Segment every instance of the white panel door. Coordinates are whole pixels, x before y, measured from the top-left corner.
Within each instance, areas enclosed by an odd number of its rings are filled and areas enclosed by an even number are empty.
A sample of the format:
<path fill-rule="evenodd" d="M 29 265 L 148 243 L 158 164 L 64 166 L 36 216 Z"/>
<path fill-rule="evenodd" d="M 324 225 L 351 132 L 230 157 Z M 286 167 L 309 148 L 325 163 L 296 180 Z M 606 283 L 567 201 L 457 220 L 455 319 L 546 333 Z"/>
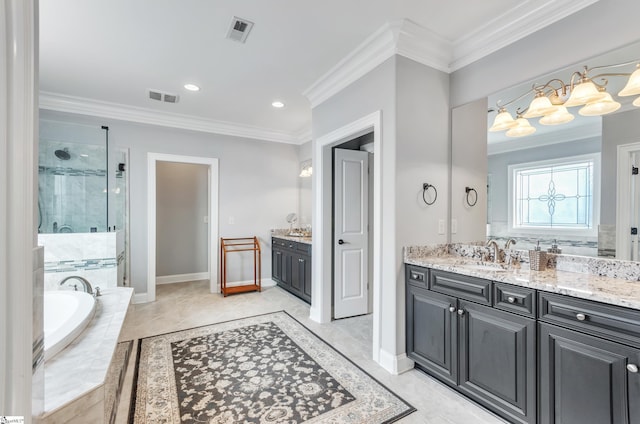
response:
<path fill-rule="evenodd" d="M 364 314 L 368 313 L 368 156 L 368 152 L 351 150 L 335 149 L 334 164 L 334 319 L 342 318 Z"/>

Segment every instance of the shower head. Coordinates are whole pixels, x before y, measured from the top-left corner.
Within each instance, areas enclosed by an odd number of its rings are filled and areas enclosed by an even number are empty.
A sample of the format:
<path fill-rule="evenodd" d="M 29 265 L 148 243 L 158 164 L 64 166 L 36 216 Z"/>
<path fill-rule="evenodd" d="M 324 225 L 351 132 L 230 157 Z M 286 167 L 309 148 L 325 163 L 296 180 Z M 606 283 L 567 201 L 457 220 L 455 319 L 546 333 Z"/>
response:
<path fill-rule="evenodd" d="M 55 154 L 56 157 L 62 160 L 68 160 L 70 159 L 70 155 L 68 149 L 69 148 L 65 148 L 61 150 L 55 150 L 54 154 Z"/>

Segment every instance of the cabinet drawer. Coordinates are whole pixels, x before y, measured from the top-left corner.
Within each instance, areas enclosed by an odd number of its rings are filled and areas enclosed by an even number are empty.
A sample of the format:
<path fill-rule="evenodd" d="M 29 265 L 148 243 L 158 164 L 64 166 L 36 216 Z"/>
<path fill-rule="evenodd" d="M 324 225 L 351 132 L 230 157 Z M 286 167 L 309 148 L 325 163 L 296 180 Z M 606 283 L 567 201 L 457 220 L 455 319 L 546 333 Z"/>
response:
<path fill-rule="evenodd" d="M 277 247 L 283 248 L 288 246 L 287 241 L 282 239 L 276 238 L 272 238 L 272 246 Z"/>
<path fill-rule="evenodd" d="M 429 275 L 429 289 L 441 293 L 455 296 L 459 298 L 491 306 L 492 300 L 492 295 L 491 288 L 492 282 L 488 280 L 442 271 L 432 269 Z"/>
<path fill-rule="evenodd" d="M 296 251 L 297 251 L 302 254 L 307 255 L 311 255 L 311 245 L 306 243 L 297 242 L 295 247 Z"/>
<path fill-rule="evenodd" d="M 561 295 L 539 292 L 539 320 L 575 329 L 611 340 L 633 345 L 640 347 L 640 311 L 590 301 Z"/>
<path fill-rule="evenodd" d="M 495 308 L 524 315 L 535 319 L 536 309 L 536 301 L 535 290 L 527 288 L 506 284 L 494 282 L 493 297 L 494 295 L 494 304 Z"/>
<path fill-rule="evenodd" d="M 406 265 L 406 281 L 411 284 L 416 285 L 427 288 L 428 282 L 428 274 L 429 270 L 426 268 L 410 265 Z"/>

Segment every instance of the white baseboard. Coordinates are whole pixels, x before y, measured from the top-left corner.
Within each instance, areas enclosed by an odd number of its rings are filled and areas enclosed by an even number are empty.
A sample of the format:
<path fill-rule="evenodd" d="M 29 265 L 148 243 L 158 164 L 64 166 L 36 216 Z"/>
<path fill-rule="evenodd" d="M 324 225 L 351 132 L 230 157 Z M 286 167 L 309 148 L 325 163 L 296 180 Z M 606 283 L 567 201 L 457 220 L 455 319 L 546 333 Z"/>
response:
<path fill-rule="evenodd" d="M 133 299 L 133 303 L 136 304 L 147 303 L 148 301 L 147 296 L 147 292 L 143 293 L 134 294 Z"/>
<path fill-rule="evenodd" d="M 204 280 L 209 280 L 209 272 L 202 272 L 200 273 L 179 274 L 175 275 L 161 276 L 156 277 L 156 285 L 193 281 Z"/>
<path fill-rule="evenodd" d="M 378 363 L 386 370 L 390 373 L 394 375 L 401 374 L 410 370 L 414 368 L 414 361 L 408 358 L 405 352 L 399 355 L 395 355 L 388 352 L 380 348 L 379 355 L 379 359 Z"/>

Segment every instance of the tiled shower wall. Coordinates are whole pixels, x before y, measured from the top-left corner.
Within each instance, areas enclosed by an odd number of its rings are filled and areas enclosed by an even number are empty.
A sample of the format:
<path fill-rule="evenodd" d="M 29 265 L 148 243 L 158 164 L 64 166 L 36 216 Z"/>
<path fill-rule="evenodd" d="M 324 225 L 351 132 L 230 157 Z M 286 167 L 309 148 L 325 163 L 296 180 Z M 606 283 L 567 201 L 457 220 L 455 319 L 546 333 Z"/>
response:
<path fill-rule="evenodd" d="M 57 290 L 61 280 L 69 276 L 81 276 L 87 279 L 94 287 L 98 286 L 102 289 L 118 286 L 118 266 L 123 267 L 123 262 L 118 263 L 118 257 L 122 256 L 124 249 L 124 238 L 122 230 L 116 232 L 56 234 L 39 234 L 39 245 L 44 246 L 45 290 Z"/>

